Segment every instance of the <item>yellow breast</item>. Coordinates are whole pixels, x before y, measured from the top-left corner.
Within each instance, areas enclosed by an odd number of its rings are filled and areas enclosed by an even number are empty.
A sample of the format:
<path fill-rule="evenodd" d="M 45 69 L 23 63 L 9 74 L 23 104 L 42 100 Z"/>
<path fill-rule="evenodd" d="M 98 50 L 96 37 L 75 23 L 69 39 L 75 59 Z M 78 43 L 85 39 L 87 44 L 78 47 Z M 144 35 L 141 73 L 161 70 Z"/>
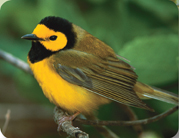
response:
<path fill-rule="evenodd" d="M 53 103 L 57 106 L 59 106 L 64 109 L 70 112 L 75 112 L 79 111 L 85 114 L 90 114 L 93 110 L 98 108 L 99 105 L 110 102 L 106 99 L 91 92 L 90 92 L 82 87 L 72 84 L 64 80 L 55 70 L 49 59 L 44 59 L 44 60 L 37 62 L 33 64 L 28 61 L 36 79 L 41 87 L 45 96 Z"/>

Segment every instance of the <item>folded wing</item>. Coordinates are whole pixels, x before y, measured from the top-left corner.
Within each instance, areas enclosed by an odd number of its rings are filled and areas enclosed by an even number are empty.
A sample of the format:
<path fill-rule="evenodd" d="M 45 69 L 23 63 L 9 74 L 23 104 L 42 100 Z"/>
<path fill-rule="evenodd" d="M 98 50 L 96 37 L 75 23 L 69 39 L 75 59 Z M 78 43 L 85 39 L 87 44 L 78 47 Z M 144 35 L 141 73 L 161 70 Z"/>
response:
<path fill-rule="evenodd" d="M 133 106 L 145 109 L 152 110 L 152 109 L 145 104 L 136 94 L 133 89 L 134 86 L 136 82 L 137 76 L 133 70 L 132 70 L 130 65 L 121 60 L 117 58 L 112 57 L 108 57 L 104 59 L 102 59 L 94 55 L 83 52 L 76 50 L 70 49 L 72 50 L 67 50 L 61 51 L 57 54 L 55 56 L 56 61 L 52 59 L 55 69 L 60 76 L 67 81 L 73 84 L 75 84 L 85 88 L 94 93 L 114 101 L 131 106 Z"/>

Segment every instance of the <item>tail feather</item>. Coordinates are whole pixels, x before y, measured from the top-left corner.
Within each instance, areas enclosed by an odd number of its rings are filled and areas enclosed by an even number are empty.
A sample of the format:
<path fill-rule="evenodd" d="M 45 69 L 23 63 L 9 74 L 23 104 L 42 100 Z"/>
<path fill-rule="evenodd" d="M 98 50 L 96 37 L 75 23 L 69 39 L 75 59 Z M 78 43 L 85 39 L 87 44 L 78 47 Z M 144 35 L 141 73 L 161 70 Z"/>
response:
<path fill-rule="evenodd" d="M 158 88 L 152 87 L 142 83 L 139 82 L 138 81 L 134 87 L 134 89 L 137 95 L 142 99 L 150 99 L 150 98 L 159 100 L 165 102 L 173 104 L 178 105 L 179 100 L 178 95 L 164 90 Z"/>

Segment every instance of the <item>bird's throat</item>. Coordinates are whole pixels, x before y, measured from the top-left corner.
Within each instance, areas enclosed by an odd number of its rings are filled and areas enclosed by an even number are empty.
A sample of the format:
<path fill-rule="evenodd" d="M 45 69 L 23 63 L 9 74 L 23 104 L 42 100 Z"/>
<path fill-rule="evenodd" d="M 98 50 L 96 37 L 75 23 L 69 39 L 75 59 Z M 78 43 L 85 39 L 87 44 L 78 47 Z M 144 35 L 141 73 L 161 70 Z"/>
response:
<path fill-rule="evenodd" d="M 31 63 L 35 63 L 44 59 L 51 56 L 53 54 L 57 52 L 53 52 L 51 51 L 46 49 L 40 42 L 36 41 L 37 42 L 32 42 L 32 46 L 28 54 L 29 59 Z"/>

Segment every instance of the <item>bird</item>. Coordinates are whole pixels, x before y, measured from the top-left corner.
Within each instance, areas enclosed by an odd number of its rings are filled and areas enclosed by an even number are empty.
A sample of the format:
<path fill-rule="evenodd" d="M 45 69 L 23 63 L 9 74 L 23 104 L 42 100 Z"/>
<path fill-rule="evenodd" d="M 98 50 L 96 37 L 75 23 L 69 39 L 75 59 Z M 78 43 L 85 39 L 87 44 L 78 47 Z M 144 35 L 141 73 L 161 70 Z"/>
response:
<path fill-rule="evenodd" d="M 112 48 L 80 27 L 63 18 L 54 16 L 47 16 L 39 22 L 31 34 L 27 34 L 21 37 L 22 39 L 31 40 L 32 45 L 27 57 L 27 60 L 31 69 L 45 96 L 54 104 L 70 114 L 69 120 L 74 119 L 77 115 L 82 114 L 87 116 L 92 114 L 102 105 L 114 102 L 152 111 L 155 111 L 141 100 L 144 99 L 155 99 L 177 105 L 178 103 L 178 95 L 137 81 L 138 77 L 131 65 L 117 55 Z"/>

